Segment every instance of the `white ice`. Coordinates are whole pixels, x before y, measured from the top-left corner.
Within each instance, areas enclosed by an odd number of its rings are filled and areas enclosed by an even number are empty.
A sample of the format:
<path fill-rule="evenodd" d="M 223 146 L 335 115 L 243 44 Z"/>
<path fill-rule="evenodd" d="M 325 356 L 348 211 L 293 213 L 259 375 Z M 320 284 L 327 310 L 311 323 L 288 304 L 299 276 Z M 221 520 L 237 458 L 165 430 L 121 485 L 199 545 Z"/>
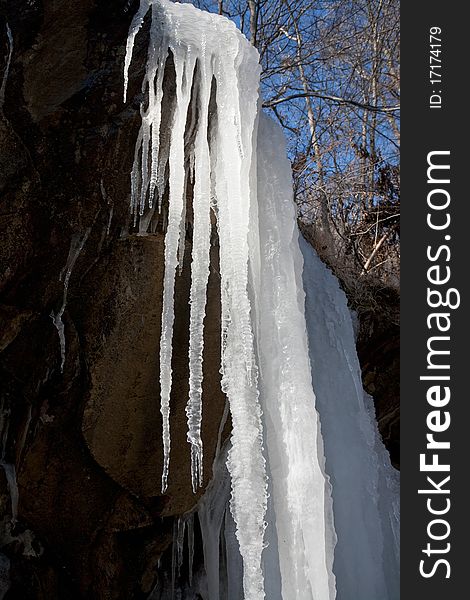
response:
<path fill-rule="evenodd" d="M 334 560 L 334 571 L 336 575 L 338 600 L 350 600 L 355 597 L 364 600 L 396 600 L 399 596 L 399 506 L 398 475 L 391 465 L 390 460 L 378 433 L 373 403 L 363 392 L 352 321 L 345 294 L 340 288 L 338 281 L 319 259 L 310 245 L 301 238 L 301 247 L 305 262 L 303 276 L 306 293 L 306 310 L 313 378 L 326 455 L 326 470 L 331 477 L 335 524 L 338 537 Z"/>
<path fill-rule="evenodd" d="M 274 122 L 262 114 L 260 118 L 258 137 L 258 205 L 260 260 L 255 281 L 256 313 L 261 395 L 264 414 L 268 459 L 270 467 L 282 586 L 282 598 L 310 599 L 335 597 L 335 584 L 332 572 L 333 551 L 335 540 L 329 482 L 323 471 L 323 446 L 315 403 L 310 369 L 302 283 L 302 258 L 299 247 L 291 177 L 291 168 L 284 151 L 285 141 L 282 131 Z"/>
<path fill-rule="evenodd" d="M 232 431 L 225 464 L 216 461 L 214 480 L 197 509 L 203 539 L 205 578 L 192 582 L 204 599 L 256 600 L 331 600 L 337 596 L 343 600 L 395 599 L 396 574 L 394 570 L 396 495 L 394 478 L 359 380 L 350 318 L 343 295 L 327 291 L 333 285 L 308 252 L 304 263 L 300 249 L 290 170 L 281 129 L 259 111 L 259 57 L 255 50 L 228 19 L 165 0 L 143 0 L 130 28 L 125 63 L 125 95 L 136 37 L 149 13 L 150 33 L 146 70 L 142 86 L 141 127 L 137 138 L 131 178 L 131 207 L 139 233 L 145 233 L 157 204 L 159 211 L 168 189 L 168 214 L 165 238 L 165 265 L 160 356 L 160 406 L 163 417 L 163 491 L 167 490 L 170 474 L 170 429 L 175 279 L 183 264 L 188 203 L 192 201 L 193 231 L 191 263 L 188 424 L 193 491 L 203 483 L 203 448 L 201 435 L 204 331 L 212 224 L 215 218 L 218 233 L 221 298 L 221 385 L 230 405 Z M 174 65 L 176 90 L 171 120 L 161 132 L 165 66 L 170 55 Z M 174 574 L 181 566 L 184 523 L 175 529 Z M 343 309 L 347 315 L 341 323 L 330 324 Z M 371 516 L 370 524 L 359 518 L 361 509 Z M 346 518 L 349 498 L 355 518 Z M 313 272 L 321 279 L 319 286 L 310 283 Z M 307 311 L 302 276 L 304 270 L 307 295 Z M 188 555 L 193 559 L 194 540 Z M 328 377 L 337 383 L 328 387 Z"/>
<path fill-rule="evenodd" d="M 153 181 L 157 181 L 157 191 L 161 200 L 165 167 L 168 159 L 169 212 L 165 240 L 165 266 L 160 353 L 160 405 L 163 418 L 163 437 L 164 463 L 162 477 L 162 491 L 168 486 L 171 441 L 170 432 L 170 401 L 172 382 L 171 360 L 174 317 L 174 291 L 185 208 L 185 131 L 193 84 L 198 105 L 198 118 L 194 144 L 194 189 L 193 200 L 194 226 L 191 271 L 191 314 L 189 360 L 188 437 L 191 447 L 193 488 L 201 484 L 203 451 L 201 442 L 203 328 L 205 313 L 211 231 L 210 208 L 215 208 L 220 245 L 220 265 L 222 312 L 222 387 L 229 400 L 233 426 L 232 441 L 228 462 L 232 484 L 231 508 L 237 525 L 237 534 L 244 563 L 245 596 L 251 600 L 265 598 L 261 563 L 267 501 L 267 488 L 255 350 L 251 316 L 248 275 L 249 253 L 248 236 L 250 204 L 256 201 L 256 189 L 250 187 L 260 71 L 257 53 L 229 20 L 198 11 L 191 6 L 159 1 L 143 0 L 131 26 L 125 63 L 125 86 L 126 90 L 135 39 L 147 12 L 151 11 L 150 38 L 147 66 L 143 89 L 148 91 L 141 108 L 142 123 L 137 142 L 131 180 L 131 208 L 136 217 L 151 209 Z M 176 77 L 176 95 L 169 150 L 158 145 L 163 92 L 160 88 L 167 56 L 171 51 Z M 216 83 L 217 115 L 209 125 L 209 101 L 213 79 Z M 208 142 L 208 130 L 211 136 L 211 148 Z"/>

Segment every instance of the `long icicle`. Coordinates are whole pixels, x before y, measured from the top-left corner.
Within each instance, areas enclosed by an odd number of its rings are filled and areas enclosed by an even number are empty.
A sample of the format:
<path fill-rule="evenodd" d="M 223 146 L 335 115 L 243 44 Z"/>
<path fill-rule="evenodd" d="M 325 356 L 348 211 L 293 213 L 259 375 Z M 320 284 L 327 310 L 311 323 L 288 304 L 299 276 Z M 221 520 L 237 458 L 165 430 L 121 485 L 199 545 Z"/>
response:
<path fill-rule="evenodd" d="M 252 54 L 239 37 L 230 39 L 232 61 L 225 61 L 223 55 L 217 57 L 217 108 L 219 115 L 217 131 L 217 143 L 216 188 L 220 245 L 221 290 L 222 294 L 222 387 L 229 400 L 232 419 L 232 444 L 227 461 L 232 483 L 231 509 L 237 528 L 236 533 L 243 559 L 245 600 L 258 600 L 265 597 L 261 560 L 264 544 L 265 517 L 267 508 L 267 484 L 265 459 L 263 453 L 263 438 L 250 303 L 248 295 L 248 240 L 250 205 L 256 201 L 256 191 L 249 186 L 253 147 L 253 138 L 256 134 L 257 97 L 259 70 L 256 53 Z M 239 109 L 243 101 L 243 116 Z"/>
<path fill-rule="evenodd" d="M 135 39 L 142 26 L 145 17 L 149 9 L 149 0 L 141 0 L 140 3 L 139 8 L 132 21 L 130 27 L 127 39 L 125 60 L 124 67 L 124 93 L 123 98 L 124 104 L 127 100 L 128 80 L 129 69 L 132 59 Z"/>
<path fill-rule="evenodd" d="M 203 326 L 205 315 L 207 288 L 209 276 L 211 224 L 210 219 L 210 157 L 207 131 L 211 81 L 211 75 L 205 54 L 203 54 L 200 66 L 200 81 L 199 96 L 200 100 L 199 125 L 195 145 L 195 175 L 193 205 L 194 220 L 191 273 L 192 279 L 190 298 L 191 309 L 190 321 L 189 368 L 189 398 L 186 410 L 188 421 L 188 440 L 191 445 L 191 471 L 193 492 L 203 483 L 203 446 L 201 436 L 202 404 L 203 354 L 204 341 Z M 205 49 L 205 36 L 203 32 L 201 46 Z"/>
<path fill-rule="evenodd" d="M 169 206 L 168 226 L 165 238 L 165 265 L 160 352 L 160 368 L 161 410 L 163 421 L 163 439 L 164 457 L 162 479 L 162 492 L 166 491 L 168 483 L 170 452 L 170 426 L 169 422 L 170 408 L 170 398 L 172 382 L 172 345 L 174 318 L 174 296 L 175 278 L 178 260 L 179 239 L 183 212 L 184 178 L 184 135 L 196 58 L 190 53 L 186 53 L 182 47 L 176 44 L 170 47 L 174 58 L 176 77 L 176 108 L 170 145 Z"/>
<path fill-rule="evenodd" d="M 153 209 L 157 178 L 161 120 L 163 96 L 163 82 L 166 62 L 168 54 L 168 48 L 166 44 L 166 37 L 159 24 L 157 5 L 152 4 L 152 17 L 150 33 L 151 44 L 150 44 L 147 70 L 152 74 L 149 78 L 149 92 L 148 99 L 149 103 L 148 112 L 151 123 L 151 134 L 150 143 L 151 147 L 150 164 L 150 178 L 148 182 L 148 198 L 149 208 Z"/>
<path fill-rule="evenodd" d="M 65 327 L 62 318 L 65 311 L 67 300 L 69 285 L 71 276 L 75 263 L 83 248 L 87 240 L 91 230 L 91 228 L 87 228 L 83 236 L 76 234 L 72 237 L 68 256 L 65 268 L 62 303 L 61 307 L 57 313 L 51 312 L 51 317 L 58 332 L 60 345 L 61 363 L 60 369 L 62 373 L 65 365 L 66 353 Z"/>
<path fill-rule="evenodd" d="M 222 388 L 229 400 L 233 423 L 232 446 L 228 461 L 232 484 L 231 509 L 235 519 L 244 568 L 245 600 L 262 600 L 265 596 L 261 563 L 264 541 L 267 488 L 257 370 L 248 291 L 248 240 L 250 205 L 256 201 L 256 189 L 249 186 L 253 157 L 253 138 L 256 134 L 257 94 L 259 79 L 258 53 L 227 19 L 196 11 L 194 7 L 161 0 L 144 0 L 131 26 L 125 69 L 126 83 L 135 38 L 150 5 L 158 11 L 166 38 L 161 48 L 169 47 L 173 57 L 176 79 L 176 104 L 171 126 L 171 139 L 168 144 L 163 134 L 158 152 L 154 143 L 147 143 L 147 123 L 143 123 L 137 142 L 132 181 L 134 212 L 146 202 L 141 189 L 147 186 L 148 158 L 141 151 L 159 154 L 156 180 L 160 206 L 166 183 L 166 170 L 168 164 L 169 182 L 168 225 L 165 240 L 165 265 L 160 353 L 160 377 L 164 459 L 161 490 L 167 490 L 171 441 L 169 421 L 172 378 L 171 362 L 174 315 L 174 292 L 184 200 L 185 163 L 185 131 L 197 56 L 201 63 L 198 76 L 200 103 L 194 153 L 194 233 L 192 259 L 190 346 L 190 395 L 188 403 L 189 438 L 192 456 L 192 478 L 194 489 L 202 480 L 202 447 L 201 436 L 203 331 L 210 257 L 210 207 L 216 215 L 220 241 L 222 358 Z M 210 132 L 208 114 L 213 77 L 216 81 L 216 112 L 212 114 Z M 151 157 L 150 188 L 154 183 L 155 156 Z M 201 28 L 210 39 L 207 49 L 200 33 Z M 150 117 L 152 133 L 149 138 L 157 134 L 155 124 Z M 160 59 L 160 76 L 166 62 Z M 150 79 L 147 66 L 145 90 Z"/>

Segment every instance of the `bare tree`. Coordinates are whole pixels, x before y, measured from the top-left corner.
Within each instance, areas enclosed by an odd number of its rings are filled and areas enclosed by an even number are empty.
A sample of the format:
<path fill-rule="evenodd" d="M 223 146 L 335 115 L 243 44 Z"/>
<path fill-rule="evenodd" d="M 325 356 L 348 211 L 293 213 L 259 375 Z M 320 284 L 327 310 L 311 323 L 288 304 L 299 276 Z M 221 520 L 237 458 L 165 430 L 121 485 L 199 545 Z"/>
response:
<path fill-rule="evenodd" d="M 399 267 L 399 0 L 223 0 L 199 0 L 200 7 L 232 17 L 258 50 L 263 68 L 262 83 L 263 105 L 285 129 L 294 176 L 295 194 L 300 219 L 321 256 L 328 262 L 348 286 L 371 277 L 391 286 L 398 286 Z"/>

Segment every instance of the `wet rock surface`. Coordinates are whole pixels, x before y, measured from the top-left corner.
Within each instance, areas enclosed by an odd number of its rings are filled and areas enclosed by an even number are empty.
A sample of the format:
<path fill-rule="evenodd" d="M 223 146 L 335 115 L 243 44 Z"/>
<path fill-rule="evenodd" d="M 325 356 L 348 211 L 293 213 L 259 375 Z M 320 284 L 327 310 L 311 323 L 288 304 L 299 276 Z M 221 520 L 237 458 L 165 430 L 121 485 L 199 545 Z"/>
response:
<path fill-rule="evenodd" d="M 15 466 L 18 493 L 17 521 L 5 470 L 0 468 L 1 578 L 8 599 L 145 598 L 154 586 L 157 562 L 172 541 L 173 517 L 193 508 L 200 494 L 192 494 L 186 424 L 190 243 L 183 272 L 177 282 L 171 418 L 172 448 L 169 489 L 161 495 L 162 454 L 158 370 L 164 237 L 161 225 L 152 236 L 136 236 L 129 215 L 129 179 L 139 122 L 139 93 L 146 48 L 138 45 L 130 86 L 130 101 L 122 104 L 122 70 L 127 32 L 136 2 L 87 0 L 14 1 L 0 4 L 0 81 L 5 70 L 9 51 L 6 22 L 13 35 L 13 53 L 0 114 L 0 356 L 3 463 Z M 225 400 L 220 390 L 217 255 L 214 249 L 206 328 L 203 440 L 205 444 L 205 482 L 209 481 Z M 63 373 L 59 330 L 60 320 L 64 326 L 65 351 Z M 67 271 L 75 258 L 65 291 Z"/>

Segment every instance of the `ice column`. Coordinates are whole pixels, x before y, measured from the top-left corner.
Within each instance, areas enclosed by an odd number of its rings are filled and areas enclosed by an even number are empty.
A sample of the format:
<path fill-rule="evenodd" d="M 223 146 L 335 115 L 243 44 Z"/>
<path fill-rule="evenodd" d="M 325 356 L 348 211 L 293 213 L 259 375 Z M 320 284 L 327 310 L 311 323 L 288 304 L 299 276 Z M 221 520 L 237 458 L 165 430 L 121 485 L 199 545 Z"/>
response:
<path fill-rule="evenodd" d="M 299 247 L 290 165 L 285 153 L 285 140 L 280 127 L 261 113 L 258 134 L 258 191 L 259 259 L 258 282 L 255 289 L 258 350 L 261 377 L 260 382 L 262 404 L 265 415 L 265 426 L 279 554 L 283 598 L 301 600 L 335 598 L 335 581 L 332 573 L 333 553 L 335 541 L 330 486 L 324 472 L 323 447 L 310 370 L 303 290 L 301 278 L 303 263 Z"/>
<path fill-rule="evenodd" d="M 339 600 L 358 598 L 362 600 L 399 600 L 399 488 L 398 475 L 391 465 L 389 456 L 379 436 L 372 399 L 364 394 L 351 319 L 346 297 L 336 278 L 321 261 L 307 242 L 301 239 L 301 247 L 305 262 L 303 276 L 306 293 L 306 309 L 314 387 L 320 416 L 326 456 L 326 468 L 331 477 L 335 522 L 338 537 L 334 561 Z"/>
<path fill-rule="evenodd" d="M 61 360 L 61 372 L 63 372 L 66 356 L 66 350 L 65 327 L 62 318 L 64 314 L 66 306 L 69 286 L 71 276 L 75 263 L 83 248 L 90 233 L 91 229 L 87 228 L 83 236 L 79 234 L 74 234 L 72 238 L 66 264 L 64 269 L 61 273 L 60 278 L 61 281 L 65 270 L 62 303 L 61 307 L 57 313 L 52 312 L 50 316 L 57 330 L 59 337 Z"/>

